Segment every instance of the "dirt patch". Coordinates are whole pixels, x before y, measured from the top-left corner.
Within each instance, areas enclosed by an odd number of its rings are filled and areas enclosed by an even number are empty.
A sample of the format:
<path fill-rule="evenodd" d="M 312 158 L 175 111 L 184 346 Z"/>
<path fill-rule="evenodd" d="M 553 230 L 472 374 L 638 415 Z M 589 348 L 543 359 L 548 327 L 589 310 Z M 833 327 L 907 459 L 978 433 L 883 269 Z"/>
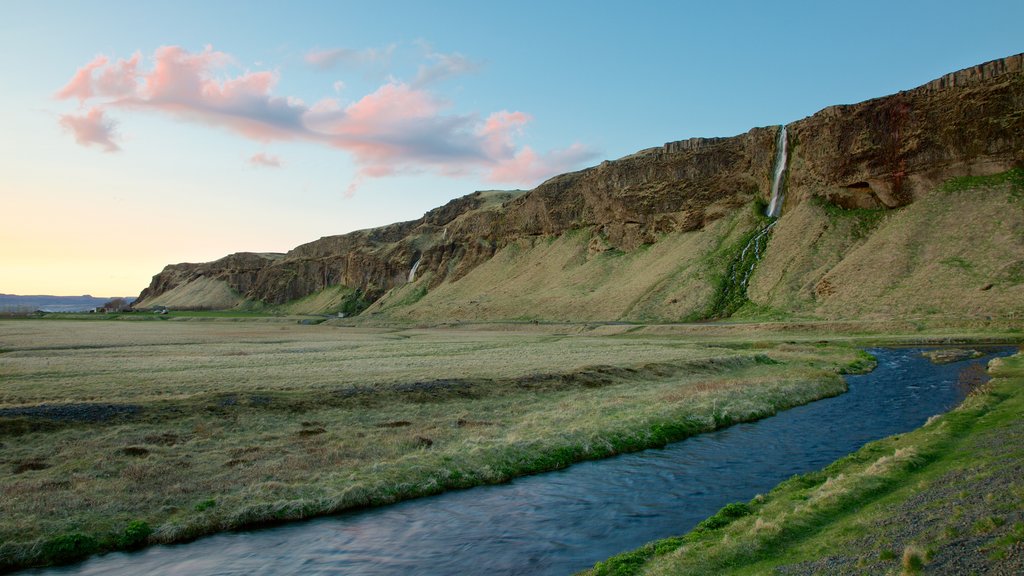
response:
<path fill-rule="evenodd" d="M 187 441 L 181 436 L 175 433 L 165 432 L 167 433 L 148 435 L 144 437 L 144 442 L 151 445 L 172 446 Z"/>
<path fill-rule="evenodd" d="M 381 428 L 391 428 L 406 427 L 411 425 L 411 422 L 402 420 L 398 420 L 400 421 L 395 421 L 379 423 L 374 426 Z"/>
<path fill-rule="evenodd" d="M 474 427 L 491 426 L 495 424 L 494 422 L 484 421 L 470 420 L 461 418 L 456 421 L 456 427 Z"/>
<path fill-rule="evenodd" d="M 41 459 L 33 459 L 16 462 L 12 468 L 12 472 L 15 474 L 20 474 L 29 471 L 33 471 L 46 469 L 50 467 L 50 465 Z"/>

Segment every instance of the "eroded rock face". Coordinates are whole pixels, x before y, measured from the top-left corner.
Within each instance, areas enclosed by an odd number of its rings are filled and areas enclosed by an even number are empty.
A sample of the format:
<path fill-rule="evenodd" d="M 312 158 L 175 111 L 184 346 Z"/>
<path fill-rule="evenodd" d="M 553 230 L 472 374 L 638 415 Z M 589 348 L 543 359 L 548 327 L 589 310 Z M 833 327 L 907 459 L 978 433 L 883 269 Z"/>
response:
<path fill-rule="evenodd" d="M 298 247 L 284 255 L 235 254 L 212 263 L 169 265 L 140 296 L 140 302 L 201 276 L 222 279 L 247 298 L 277 305 L 340 284 L 360 290 L 369 301 L 408 281 L 410 268 L 419 261 L 416 277 L 432 285 L 461 278 L 510 242 L 524 237 L 561 234 L 578 227 L 595 229 L 607 245 L 627 251 L 657 240 L 659 234 L 696 230 L 757 198 L 768 200 L 778 128 L 769 126 L 728 138 L 698 138 L 674 142 L 576 172 L 556 176 L 529 192 L 475 192 L 431 211 L 418 220 L 321 239 Z M 788 126 L 790 154 L 784 211 L 815 195 L 847 208 L 902 207 L 948 178 L 968 174 L 991 174 L 1024 163 L 1024 54 L 957 71 L 916 89 L 852 105 L 833 106 Z"/>
<path fill-rule="evenodd" d="M 143 290 L 136 301 L 136 306 L 144 307 L 148 301 L 159 295 L 200 278 L 211 278 L 225 281 L 235 290 L 243 294 L 251 290 L 255 285 L 260 272 L 266 267 L 285 255 L 274 253 L 254 253 L 244 252 L 229 255 L 216 261 L 205 263 L 184 263 L 168 265 L 152 279 L 150 286 Z M 196 305 L 202 307 L 202 302 Z"/>
<path fill-rule="evenodd" d="M 896 207 L 905 205 L 949 178 L 965 175 L 984 175 L 1002 172 L 1024 161 L 1024 55 L 1016 55 L 952 73 L 918 88 L 852 105 L 833 106 L 787 126 L 790 133 L 790 167 L 787 181 L 790 201 L 799 202 L 813 195 L 821 195 L 846 208 Z"/>
<path fill-rule="evenodd" d="M 747 133 L 730 138 L 696 139 L 669 143 L 660 148 L 648 149 L 615 161 L 607 161 L 595 167 L 554 177 L 508 206 L 502 231 L 504 236 L 543 235 L 560 234 L 570 229 L 594 226 L 615 246 L 628 250 L 656 240 L 657 234 L 699 229 L 725 212 L 747 203 L 767 189 L 772 167 L 776 128 L 755 128 Z"/>

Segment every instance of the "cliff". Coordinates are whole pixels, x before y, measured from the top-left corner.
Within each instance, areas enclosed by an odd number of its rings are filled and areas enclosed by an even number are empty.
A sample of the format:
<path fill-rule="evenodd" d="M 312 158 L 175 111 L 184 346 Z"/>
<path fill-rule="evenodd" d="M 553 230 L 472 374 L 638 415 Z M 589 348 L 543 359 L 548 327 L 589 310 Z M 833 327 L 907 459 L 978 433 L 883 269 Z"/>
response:
<path fill-rule="evenodd" d="M 883 206 L 891 208 L 905 205 L 950 177 L 1001 172 L 1024 161 L 1024 55 L 1016 55 L 952 73 L 915 89 L 853 105 L 832 106 L 789 126 L 791 148 L 788 186 L 800 202 L 813 195 L 822 195 L 845 207 L 873 208 Z"/>
<path fill-rule="evenodd" d="M 651 148 L 580 171 L 556 176 L 528 192 L 478 192 L 452 201 L 414 221 L 324 238 L 298 247 L 284 255 L 237 254 L 208 264 L 180 264 L 167 267 L 138 298 L 143 306 L 159 303 L 162 296 L 198 281 L 221 284 L 243 301 L 282 304 L 338 285 L 357 291 L 374 312 L 409 318 L 450 317 L 510 318 L 530 315 L 515 307 L 539 305 L 512 292 L 502 296 L 506 305 L 487 307 L 484 303 L 497 301 L 493 288 L 525 274 L 524 264 L 510 255 L 527 253 L 540 259 L 529 265 L 544 267 L 540 241 L 555 242 L 565 262 L 548 273 L 553 290 L 566 282 L 593 282 L 610 264 L 596 257 L 626 254 L 640 267 L 669 266 L 673 268 L 640 283 L 635 275 L 614 280 L 638 285 L 633 292 L 614 289 L 621 306 L 608 308 L 609 295 L 579 308 L 592 292 L 566 298 L 561 307 L 539 316 L 561 316 L 563 308 L 580 318 L 668 320 L 700 316 L 708 307 L 709 283 L 720 282 L 732 247 L 761 223 L 746 206 L 767 202 L 779 127 L 766 127 L 728 138 L 694 138 Z M 806 214 L 812 204 L 847 209 L 894 211 L 926 198 L 940 183 L 957 176 L 994 174 L 1024 164 L 1024 55 L 1017 55 L 952 73 L 915 89 L 853 105 L 833 106 L 787 126 L 789 154 L 783 215 L 774 234 L 797 237 L 796 244 L 812 251 L 814 240 L 801 240 L 788 215 Z M 754 277 L 752 297 L 778 302 L 779 286 L 801 284 L 791 291 L 808 301 L 822 296 L 809 288 L 842 258 L 805 261 L 798 283 L 791 272 L 775 270 Z M 588 274 L 572 280 L 570 268 L 594 261 Z M 605 271 L 600 278 L 617 278 L 623 269 Z M 773 288 L 765 288 L 765 278 L 774 273 Z M 780 261 L 777 241 L 768 246 Z M 688 252 L 670 255 L 668 245 Z M 673 286 L 687 286 L 685 294 Z"/>

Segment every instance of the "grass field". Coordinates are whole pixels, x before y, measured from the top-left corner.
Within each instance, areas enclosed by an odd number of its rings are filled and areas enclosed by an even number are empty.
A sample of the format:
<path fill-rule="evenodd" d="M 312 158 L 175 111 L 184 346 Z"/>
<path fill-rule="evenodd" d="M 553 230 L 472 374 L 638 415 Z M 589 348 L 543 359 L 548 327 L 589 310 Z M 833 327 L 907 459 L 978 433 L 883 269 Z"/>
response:
<path fill-rule="evenodd" d="M 570 463 L 658 445 L 733 422 L 761 417 L 783 408 L 844 391 L 840 370 L 867 365 L 864 356 L 848 344 L 828 345 L 813 331 L 798 339 L 720 327 L 725 335 L 645 332 L 637 326 L 479 326 L 439 329 L 346 328 L 327 325 L 307 326 L 272 318 L 195 318 L 148 322 L 0 321 L 0 493 L 0 567 L 68 561 L 97 551 L 179 541 L 218 531 L 301 518 L 507 479 L 519 475 L 563 467 Z"/>
<path fill-rule="evenodd" d="M 1024 354 L 993 361 L 990 370 L 995 379 L 951 413 L 935 417 L 919 430 L 875 442 L 817 472 L 797 476 L 747 503 L 731 504 L 687 534 L 662 540 L 602 562 L 589 572 L 593 575 L 670 574 L 916 574 L 924 572 L 948 574 L 1020 574 L 1024 567 L 1024 411 Z"/>

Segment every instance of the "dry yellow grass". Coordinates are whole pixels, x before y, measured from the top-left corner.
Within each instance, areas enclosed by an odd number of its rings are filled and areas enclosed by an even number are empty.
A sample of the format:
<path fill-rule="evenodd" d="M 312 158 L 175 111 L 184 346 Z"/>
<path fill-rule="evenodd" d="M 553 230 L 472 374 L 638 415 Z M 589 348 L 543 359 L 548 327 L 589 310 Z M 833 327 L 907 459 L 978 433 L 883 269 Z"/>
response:
<path fill-rule="evenodd" d="M 277 323 L 204 321 L 180 322 L 19 322 L 0 322 L 0 349 L 5 349 L 0 370 L 5 382 L 0 387 L 0 405 L 11 405 L 61 401 L 140 401 L 163 398 L 182 398 L 196 394 L 262 391 L 331 390 L 360 385 L 392 384 L 434 378 L 512 378 L 537 373 L 570 372 L 594 365 L 691 361 L 737 354 L 729 350 L 686 345 L 660 339 L 622 341 L 597 337 L 513 332 L 359 329 Z"/>
<path fill-rule="evenodd" d="M 714 291 L 709 277 L 724 270 L 728 262 L 709 259 L 722 243 L 731 242 L 754 226 L 747 211 L 737 211 L 699 231 L 664 236 L 657 242 L 629 252 L 591 250 L 592 245 L 603 246 L 601 239 L 588 229 L 572 231 L 561 236 L 520 239 L 503 248 L 492 258 L 458 281 L 443 283 L 415 302 L 409 303 L 415 293 L 430 282 L 429 274 L 415 282 L 395 290 L 369 309 L 368 314 L 381 313 L 392 320 L 512 320 L 599 321 L 622 320 L 636 321 L 681 319 L 706 307 Z"/>
<path fill-rule="evenodd" d="M 212 278 L 201 277 L 175 288 L 138 304 L 141 308 L 147 308 L 159 305 L 174 308 L 199 308 L 221 310 L 234 308 L 243 302 L 244 298 L 231 288 L 226 281 Z"/>

